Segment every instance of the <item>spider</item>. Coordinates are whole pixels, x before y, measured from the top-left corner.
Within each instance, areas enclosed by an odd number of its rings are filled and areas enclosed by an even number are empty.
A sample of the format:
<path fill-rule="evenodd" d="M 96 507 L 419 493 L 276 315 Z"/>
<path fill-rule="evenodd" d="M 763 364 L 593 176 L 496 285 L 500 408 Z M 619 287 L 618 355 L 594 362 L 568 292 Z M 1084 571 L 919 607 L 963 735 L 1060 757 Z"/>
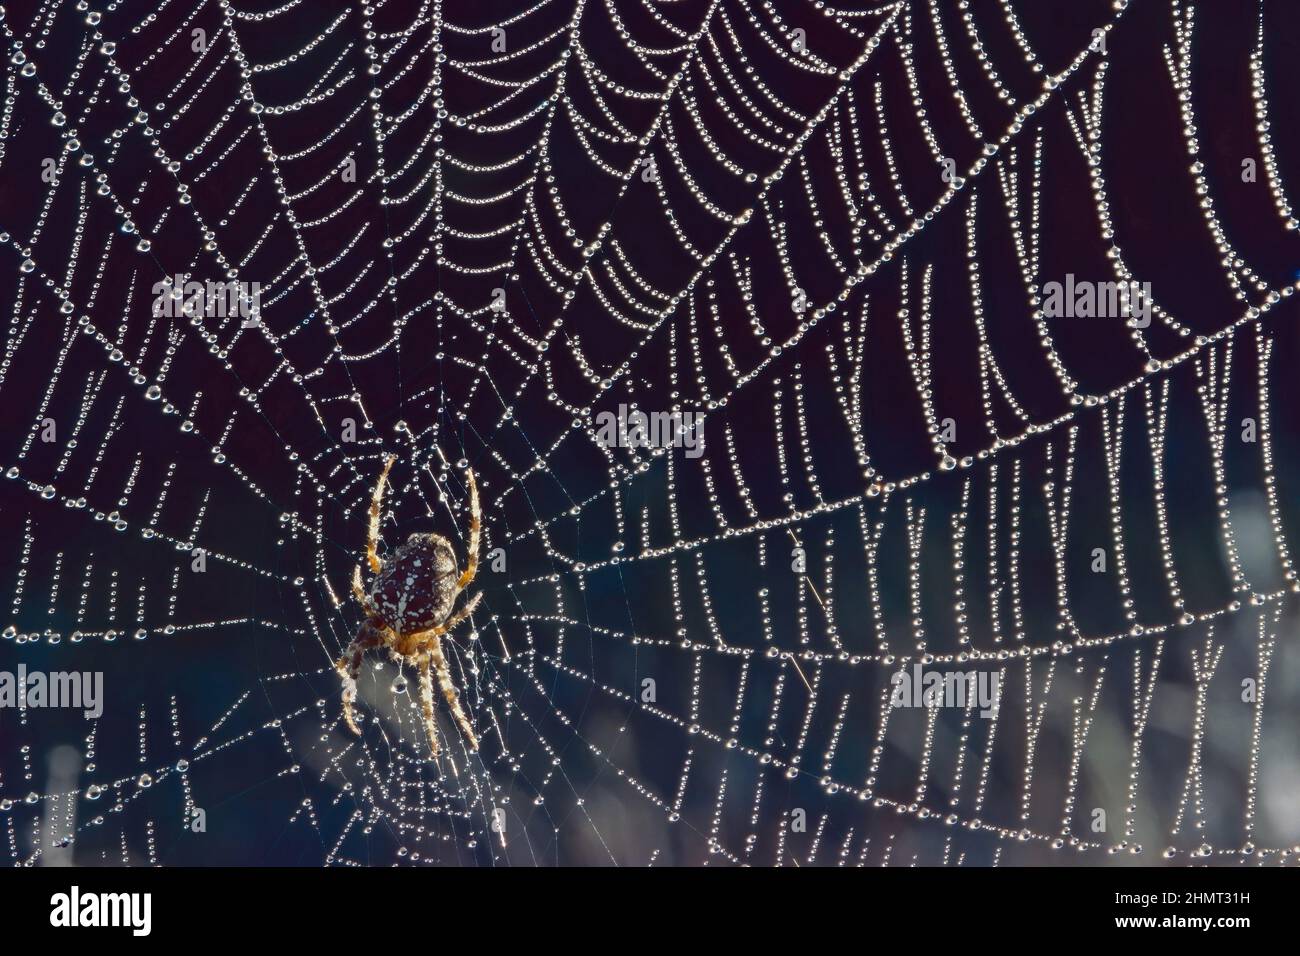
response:
<path fill-rule="evenodd" d="M 355 566 L 352 579 L 352 594 L 366 615 L 356 635 L 335 666 L 342 679 L 343 720 L 354 734 L 361 735 L 353 715 L 359 673 L 366 650 L 384 646 L 395 660 L 418 667 L 422 717 L 434 757 L 440 752 L 434 717 L 433 679 L 434 675 L 457 724 L 474 752 L 478 749 L 477 737 L 461 705 L 442 646 L 441 637 L 466 619 L 480 603 L 482 591 L 453 613 L 456 598 L 475 578 L 479 559 L 480 519 L 479 499 L 473 472 L 468 472 L 470 520 L 467 569 L 458 573 L 454 550 L 449 540 L 435 533 L 414 533 L 383 562 L 376 553 L 382 500 L 388 475 L 396 458 L 386 458 L 370 503 L 366 558 L 374 577 L 368 591 L 363 587 L 361 565 Z"/>

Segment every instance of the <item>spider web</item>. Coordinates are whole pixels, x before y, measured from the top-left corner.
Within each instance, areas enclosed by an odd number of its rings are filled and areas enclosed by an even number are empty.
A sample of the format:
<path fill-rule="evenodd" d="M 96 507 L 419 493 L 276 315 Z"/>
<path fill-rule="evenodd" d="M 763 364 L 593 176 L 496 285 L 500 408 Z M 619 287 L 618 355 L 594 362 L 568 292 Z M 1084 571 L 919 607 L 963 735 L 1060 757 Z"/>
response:
<path fill-rule="evenodd" d="M 499 3 L 67 1 L 6 3 L 0 215 L 8 311 L 0 385 L 6 415 L 0 579 L 11 594 L 4 667 L 104 673 L 104 714 L 35 709 L 0 711 L 0 813 L 13 863 L 898 864 L 1288 862 L 1300 840 L 1295 634 L 1297 446 L 1290 157 L 1297 155 L 1295 13 L 1280 3 L 902 1 L 851 8 L 789 0 L 548 0 L 501 9 Z M 385 455 L 398 455 L 383 513 L 381 554 L 415 531 L 437 530 L 465 549 L 467 468 L 484 497 L 483 604 L 444 645 L 482 749 L 472 754 L 439 701 L 442 758 L 429 759 L 412 673 L 372 653 L 359 683 L 360 739 L 343 728 L 334 662 L 361 622 L 347 583 L 362 552 L 369 496 Z M 1069 277 L 1152 283 L 1152 322 L 1046 316 L 1043 285 Z M 260 320 L 154 315 L 154 284 L 172 276 L 260 283 Z M 892 676 L 915 666 L 998 676 L 997 707 L 891 707 Z M 621 408 L 704 415 L 695 450 L 608 447 L 598 417 Z"/>

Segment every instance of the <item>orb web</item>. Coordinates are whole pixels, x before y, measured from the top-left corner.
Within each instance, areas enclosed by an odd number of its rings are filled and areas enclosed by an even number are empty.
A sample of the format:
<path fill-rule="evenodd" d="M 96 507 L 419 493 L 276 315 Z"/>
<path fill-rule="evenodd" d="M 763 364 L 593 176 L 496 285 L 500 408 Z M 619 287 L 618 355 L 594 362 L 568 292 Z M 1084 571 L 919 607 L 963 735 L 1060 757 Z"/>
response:
<path fill-rule="evenodd" d="M 916 0 L 844 6 L 783 0 L 544 0 L 512 6 L 427 2 L 22 2 L 6 4 L 0 212 L 8 316 L 0 378 L 6 421 L 1 495 L 6 668 L 103 673 L 103 714 L 33 707 L 1 711 L 0 795 L 12 863 L 603 864 L 941 864 L 1288 861 L 1296 854 L 1295 609 L 1294 240 L 1287 172 L 1296 152 L 1289 11 L 1277 4 L 961 3 Z M 336 661 L 361 622 L 349 589 L 375 481 L 386 455 L 397 455 L 380 526 L 382 556 L 416 530 L 447 535 L 465 561 L 468 469 L 483 494 L 482 605 L 444 644 L 482 750 L 473 754 L 439 701 L 440 758 L 430 759 L 411 670 L 372 652 L 359 681 L 360 738 L 343 727 Z M 1048 283 L 1149 283 L 1147 319 L 1052 314 Z M 1001 690 L 990 705 L 898 706 L 899 676 L 933 672 L 978 674 Z M 159 310 L 167 281 L 257 284 L 256 313 Z M 641 413 L 693 424 L 642 443 L 607 425 Z"/>

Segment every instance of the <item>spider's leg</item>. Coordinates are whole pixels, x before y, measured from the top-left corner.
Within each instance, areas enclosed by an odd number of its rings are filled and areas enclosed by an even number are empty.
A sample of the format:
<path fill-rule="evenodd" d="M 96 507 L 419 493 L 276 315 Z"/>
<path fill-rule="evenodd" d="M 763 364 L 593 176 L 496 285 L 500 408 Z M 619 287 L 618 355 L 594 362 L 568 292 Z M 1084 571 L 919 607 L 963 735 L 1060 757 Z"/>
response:
<path fill-rule="evenodd" d="M 353 708 L 357 694 L 357 681 L 365 651 L 381 643 L 381 638 L 377 631 L 365 624 L 337 662 L 335 666 L 342 680 L 342 710 L 344 722 L 353 734 L 360 736 L 361 732 L 354 719 Z"/>
<path fill-rule="evenodd" d="M 355 565 L 351 585 L 354 598 L 370 619 L 378 619 L 378 612 L 365 590 L 362 582 L 360 565 Z"/>
<path fill-rule="evenodd" d="M 432 685 L 430 681 L 429 666 L 431 661 L 441 690 L 458 725 L 470 743 L 470 749 L 474 751 L 478 749 L 477 737 L 461 705 L 441 644 L 440 637 L 469 616 L 482 598 L 480 591 L 462 608 L 445 622 L 430 630 L 412 635 L 411 640 L 425 646 L 419 655 L 421 682 L 421 702 L 433 752 L 437 754 L 439 749 L 436 739 L 432 708 Z"/>
<path fill-rule="evenodd" d="M 449 666 L 442 649 L 440 637 L 435 633 L 430 632 L 431 639 L 426 654 L 422 656 L 422 660 L 426 658 L 431 659 L 440 688 L 458 725 L 468 741 L 471 751 L 478 751 L 478 742 L 472 726 L 460 703 L 458 693 L 450 673 Z"/>
<path fill-rule="evenodd" d="M 438 637 L 451 631 L 468 617 L 476 609 L 482 598 L 481 590 L 471 597 L 462 608 L 449 617 L 446 621 L 427 632 L 430 636 Z"/>
<path fill-rule="evenodd" d="M 382 500 L 388 475 L 391 468 L 395 461 L 395 456 L 389 456 L 386 460 L 374 490 L 370 507 L 366 549 L 367 560 L 372 572 L 377 574 L 381 569 L 381 563 L 377 555 L 377 548 Z"/>
<path fill-rule="evenodd" d="M 436 757 L 441 749 L 437 737 L 434 713 L 432 677 L 430 667 L 430 658 L 428 652 L 423 652 L 418 656 L 419 679 L 419 694 L 424 722 L 432 753 Z"/>
<path fill-rule="evenodd" d="M 473 580 L 476 574 L 479 561 L 481 512 L 477 488 L 473 472 L 471 469 L 468 473 L 468 480 L 470 495 L 470 510 L 469 541 L 467 567 L 458 580 L 456 588 L 458 592 L 467 587 Z"/>

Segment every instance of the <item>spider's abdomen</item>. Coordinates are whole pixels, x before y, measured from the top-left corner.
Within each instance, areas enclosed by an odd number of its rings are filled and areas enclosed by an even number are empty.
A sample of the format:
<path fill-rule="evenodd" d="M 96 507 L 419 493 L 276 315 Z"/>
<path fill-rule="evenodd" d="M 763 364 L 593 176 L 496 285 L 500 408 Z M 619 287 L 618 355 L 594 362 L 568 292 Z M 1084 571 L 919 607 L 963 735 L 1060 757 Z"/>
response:
<path fill-rule="evenodd" d="M 459 575 L 452 547 L 446 539 L 436 534 L 414 534 L 385 561 L 381 570 L 372 582 L 370 594 L 385 624 L 399 634 L 405 635 L 432 628 L 446 620 L 451 613 L 456 594 L 455 587 Z"/>

